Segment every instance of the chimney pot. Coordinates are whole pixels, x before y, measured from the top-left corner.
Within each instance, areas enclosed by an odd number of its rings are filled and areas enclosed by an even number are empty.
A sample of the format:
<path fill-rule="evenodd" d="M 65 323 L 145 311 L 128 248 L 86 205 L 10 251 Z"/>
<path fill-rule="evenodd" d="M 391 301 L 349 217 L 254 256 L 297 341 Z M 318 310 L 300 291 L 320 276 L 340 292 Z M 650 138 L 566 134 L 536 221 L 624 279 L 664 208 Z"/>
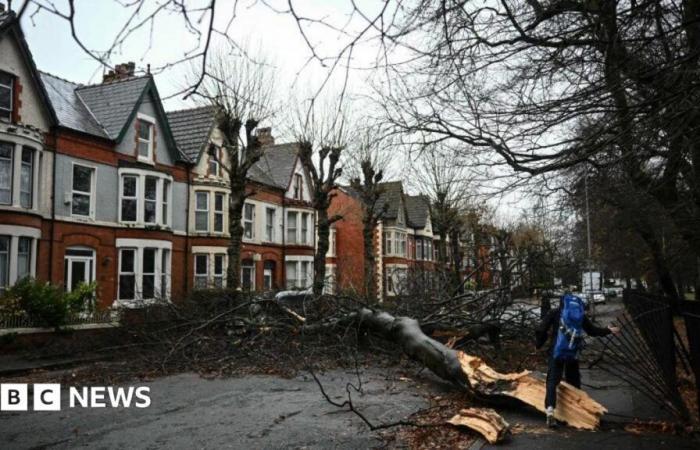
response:
<path fill-rule="evenodd" d="M 263 127 L 258 129 L 256 135 L 261 145 L 274 145 L 275 139 L 271 131 L 271 127 Z"/>
<path fill-rule="evenodd" d="M 134 76 L 135 70 L 135 62 L 127 62 L 129 63 L 116 64 L 113 70 L 109 70 L 109 72 L 103 76 L 103 82 L 105 83 L 120 80 L 127 79 Z"/>

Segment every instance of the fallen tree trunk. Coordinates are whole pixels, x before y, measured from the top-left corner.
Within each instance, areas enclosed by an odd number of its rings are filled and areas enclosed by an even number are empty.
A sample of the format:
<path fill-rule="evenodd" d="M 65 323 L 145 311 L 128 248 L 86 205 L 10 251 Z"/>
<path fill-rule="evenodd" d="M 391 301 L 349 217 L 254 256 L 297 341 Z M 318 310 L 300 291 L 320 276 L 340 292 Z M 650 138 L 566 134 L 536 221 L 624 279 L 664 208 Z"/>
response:
<path fill-rule="evenodd" d="M 489 443 L 494 444 L 500 442 L 507 434 L 509 429 L 509 425 L 497 412 L 492 409 L 480 408 L 469 408 L 460 410 L 460 413 L 448 420 L 448 423 L 457 426 L 464 426 L 479 432 Z"/>
<path fill-rule="evenodd" d="M 505 396 L 513 398 L 544 412 L 545 383 L 542 377 L 527 371 L 516 373 L 499 373 L 484 363 L 481 359 L 450 348 L 424 334 L 417 320 L 406 317 L 395 317 L 386 312 L 362 308 L 353 316 L 363 326 L 400 345 L 406 355 L 425 366 L 437 375 L 476 397 L 486 398 L 496 396 Z M 577 428 L 592 430 L 598 427 L 602 416 L 607 410 L 581 390 L 563 382 L 559 384 L 557 408 L 554 416 L 559 420 Z"/>

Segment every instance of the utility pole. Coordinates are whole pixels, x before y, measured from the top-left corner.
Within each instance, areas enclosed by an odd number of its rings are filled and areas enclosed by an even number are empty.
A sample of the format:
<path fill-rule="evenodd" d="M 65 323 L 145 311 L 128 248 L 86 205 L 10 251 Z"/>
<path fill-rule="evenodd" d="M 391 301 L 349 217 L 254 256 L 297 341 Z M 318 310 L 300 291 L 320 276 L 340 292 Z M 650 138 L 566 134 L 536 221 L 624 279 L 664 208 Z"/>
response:
<path fill-rule="evenodd" d="M 589 278 L 589 286 L 591 291 L 593 290 L 592 259 L 591 258 L 591 240 L 590 217 L 589 205 L 588 184 L 588 166 L 586 166 L 584 181 L 585 198 L 586 216 L 587 240 L 587 267 Z M 589 291 L 588 295 L 591 314 L 593 317 L 595 314 L 595 304 L 593 294 Z"/>

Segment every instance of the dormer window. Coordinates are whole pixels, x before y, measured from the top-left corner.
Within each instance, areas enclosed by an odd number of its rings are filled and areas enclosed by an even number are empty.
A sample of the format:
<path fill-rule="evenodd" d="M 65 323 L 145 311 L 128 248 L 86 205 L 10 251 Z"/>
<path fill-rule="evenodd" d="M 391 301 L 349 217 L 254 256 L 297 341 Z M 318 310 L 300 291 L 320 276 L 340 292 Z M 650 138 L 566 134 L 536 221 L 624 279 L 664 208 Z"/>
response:
<path fill-rule="evenodd" d="M 154 120 L 150 118 L 139 114 L 138 122 L 137 151 L 137 156 L 139 160 L 147 162 L 153 162 Z"/>
<path fill-rule="evenodd" d="M 208 156 L 209 164 L 209 169 L 208 167 L 209 175 L 210 176 L 219 178 L 219 163 L 216 156 L 212 153 L 211 152 Z M 212 149 L 214 153 L 218 150 Z"/>
<path fill-rule="evenodd" d="M 302 200 L 302 178 L 301 174 L 295 174 L 294 176 L 293 191 L 293 198 L 297 200 Z"/>
<path fill-rule="evenodd" d="M 13 91 L 14 77 L 8 73 L 0 72 L 0 119 L 11 120 L 13 105 Z"/>

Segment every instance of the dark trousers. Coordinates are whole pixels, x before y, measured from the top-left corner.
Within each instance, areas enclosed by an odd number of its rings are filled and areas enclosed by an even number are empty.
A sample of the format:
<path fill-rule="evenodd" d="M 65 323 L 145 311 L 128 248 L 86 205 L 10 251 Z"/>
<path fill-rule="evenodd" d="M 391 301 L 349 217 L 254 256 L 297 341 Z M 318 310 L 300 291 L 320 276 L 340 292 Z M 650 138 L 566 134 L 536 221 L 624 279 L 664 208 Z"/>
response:
<path fill-rule="evenodd" d="M 554 408 L 556 407 L 556 395 L 557 387 L 561 380 L 563 375 L 566 382 L 580 389 L 581 380 L 578 360 L 565 361 L 560 359 L 556 359 L 550 355 L 549 365 L 546 382 L 546 387 L 545 408 L 551 406 Z"/>

